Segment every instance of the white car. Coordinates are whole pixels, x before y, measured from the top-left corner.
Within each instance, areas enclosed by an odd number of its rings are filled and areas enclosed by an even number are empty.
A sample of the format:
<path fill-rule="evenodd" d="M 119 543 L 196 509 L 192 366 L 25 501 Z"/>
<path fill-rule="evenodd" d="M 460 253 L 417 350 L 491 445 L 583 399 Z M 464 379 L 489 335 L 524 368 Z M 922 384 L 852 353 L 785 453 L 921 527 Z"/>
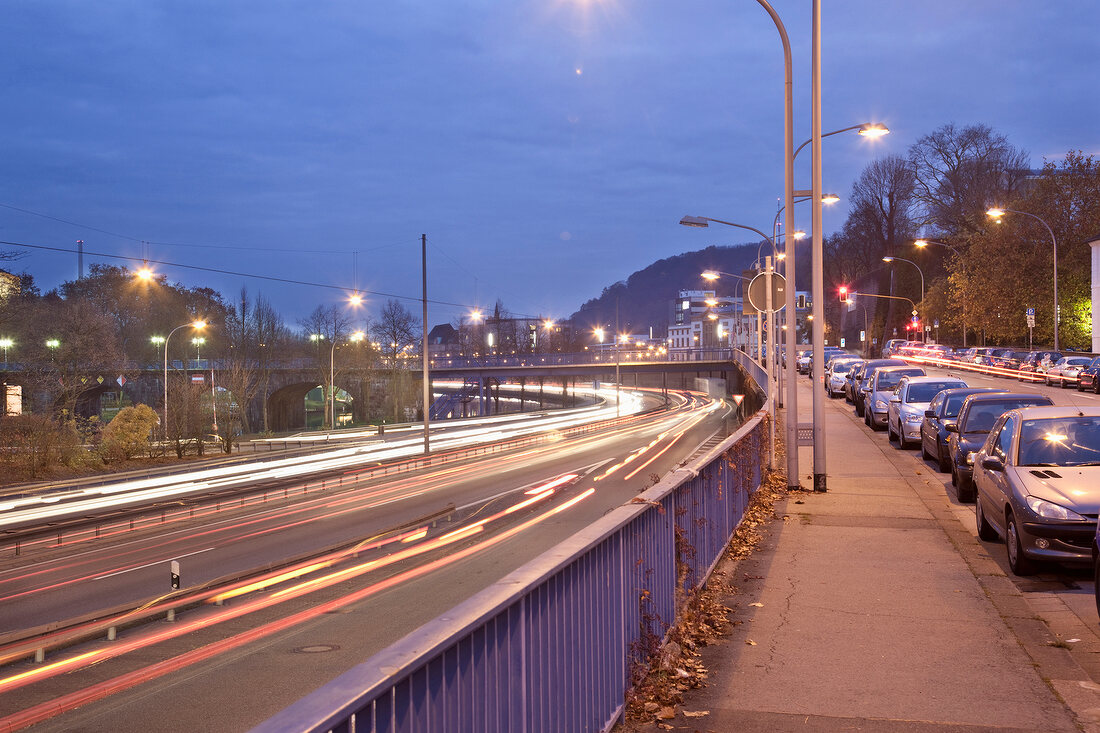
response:
<path fill-rule="evenodd" d="M 900 448 L 908 448 L 911 442 L 919 446 L 921 439 L 921 426 L 930 403 L 938 393 L 946 389 L 963 388 L 970 386 L 958 378 L 929 376 L 906 376 L 901 379 L 895 392 L 889 400 L 887 414 L 887 428 L 890 441 L 897 439 Z"/>
<path fill-rule="evenodd" d="M 863 361 L 858 357 L 838 357 L 833 360 L 826 381 L 826 387 L 829 397 L 841 396 L 845 394 L 846 376 L 852 366 Z"/>
<path fill-rule="evenodd" d="M 1062 358 L 1045 372 L 1045 381 L 1048 386 L 1057 386 L 1064 388 L 1068 385 L 1076 386 L 1079 373 L 1091 363 L 1092 357 L 1067 356 Z"/>

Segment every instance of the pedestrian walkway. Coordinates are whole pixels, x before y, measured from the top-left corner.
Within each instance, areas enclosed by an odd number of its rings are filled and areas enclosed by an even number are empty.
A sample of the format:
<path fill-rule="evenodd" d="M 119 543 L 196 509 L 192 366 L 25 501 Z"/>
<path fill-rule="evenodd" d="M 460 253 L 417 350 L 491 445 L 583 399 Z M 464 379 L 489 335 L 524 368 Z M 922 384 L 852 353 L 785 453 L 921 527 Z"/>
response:
<path fill-rule="evenodd" d="M 710 672 L 706 688 L 688 692 L 675 718 L 664 722 L 677 731 L 867 731 L 1100 730 L 1100 689 L 1062 646 L 1027 598 L 962 523 L 937 474 L 866 429 L 841 399 L 826 405 L 828 493 L 792 493 L 775 507 L 780 520 L 766 526 L 760 546 L 750 555 L 723 568 L 737 592 L 727 599 L 736 623 L 729 637 L 703 651 Z M 799 411 L 802 422 L 811 420 L 810 381 L 799 378 Z M 803 448 L 799 458 L 802 487 L 811 487 L 812 457 Z"/>

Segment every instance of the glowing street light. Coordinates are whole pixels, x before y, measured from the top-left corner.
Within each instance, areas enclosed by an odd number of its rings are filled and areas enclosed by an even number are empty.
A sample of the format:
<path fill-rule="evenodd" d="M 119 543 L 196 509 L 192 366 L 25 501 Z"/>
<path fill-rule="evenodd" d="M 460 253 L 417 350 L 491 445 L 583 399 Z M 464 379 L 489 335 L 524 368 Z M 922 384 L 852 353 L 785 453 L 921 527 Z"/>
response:
<path fill-rule="evenodd" d="M 46 340 L 45 344 L 48 348 L 53 349 L 58 349 L 61 345 L 61 340 L 54 338 Z"/>

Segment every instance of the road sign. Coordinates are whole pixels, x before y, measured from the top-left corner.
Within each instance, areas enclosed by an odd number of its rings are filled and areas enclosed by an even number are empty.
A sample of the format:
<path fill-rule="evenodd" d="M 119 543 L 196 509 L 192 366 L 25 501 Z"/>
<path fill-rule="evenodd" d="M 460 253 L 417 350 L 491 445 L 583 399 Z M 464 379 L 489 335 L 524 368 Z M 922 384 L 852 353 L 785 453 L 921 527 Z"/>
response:
<path fill-rule="evenodd" d="M 768 277 L 768 273 L 761 273 L 752 279 L 748 287 L 748 299 L 751 305 L 761 312 L 766 311 L 767 286 L 766 281 Z M 772 311 L 782 310 L 785 304 L 785 277 L 776 273 L 772 273 Z"/>
<path fill-rule="evenodd" d="M 933 323 L 933 326 L 937 329 L 939 328 L 940 324 L 938 320 L 939 319 L 935 319 Z"/>
<path fill-rule="evenodd" d="M 840 342 L 840 347 L 843 348 L 845 347 L 845 338 L 843 337 L 841 337 Z"/>
<path fill-rule="evenodd" d="M 860 332 L 860 341 L 865 343 L 866 339 L 866 333 L 863 329 Z"/>
<path fill-rule="evenodd" d="M 1035 309 L 1034 307 L 1030 307 L 1026 309 L 1026 316 L 1034 318 L 1035 314 Z"/>
<path fill-rule="evenodd" d="M 179 589 L 181 580 L 180 575 L 180 566 L 178 561 L 174 560 L 170 562 L 170 586 L 174 589 Z"/>
<path fill-rule="evenodd" d="M 1027 326 L 1030 328 L 1034 328 L 1036 322 L 1034 316 L 1030 315 L 1028 316 L 1027 317 Z"/>

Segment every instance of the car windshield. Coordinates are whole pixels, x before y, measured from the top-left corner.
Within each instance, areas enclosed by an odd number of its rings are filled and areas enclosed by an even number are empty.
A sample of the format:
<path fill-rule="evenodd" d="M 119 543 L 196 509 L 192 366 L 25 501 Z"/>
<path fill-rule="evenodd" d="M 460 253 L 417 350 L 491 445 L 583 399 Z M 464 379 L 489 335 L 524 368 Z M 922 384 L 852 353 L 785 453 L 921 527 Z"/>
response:
<path fill-rule="evenodd" d="M 883 372 L 879 373 L 878 381 L 876 387 L 878 391 L 892 390 L 899 384 L 902 376 L 910 376 L 921 375 L 922 370 L 915 370 L 909 371 L 904 370 L 896 372 Z"/>
<path fill-rule="evenodd" d="M 966 417 L 966 422 L 962 429 L 963 433 L 988 433 L 999 416 L 1009 410 L 1027 406 L 1050 404 L 1046 401 L 1027 401 L 1007 399 L 994 401 L 983 401 L 973 404 Z"/>
<path fill-rule="evenodd" d="M 944 417 L 957 417 L 966 398 L 969 394 L 963 393 L 965 394 L 950 395 L 946 400 L 944 408 Z"/>
<path fill-rule="evenodd" d="M 961 387 L 966 385 L 955 381 L 944 381 L 942 382 L 932 382 L 911 384 L 906 393 L 906 402 L 915 403 L 930 402 L 937 393 L 945 389 Z"/>
<path fill-rule="evenodd" d="M 1071 416 L 1062 418 L 1024 420 L 1021 427 L 1017 464 L 1025 466 L 1067 466 L 1100 465 L 1100 417 L 1090 416 Z"/>

